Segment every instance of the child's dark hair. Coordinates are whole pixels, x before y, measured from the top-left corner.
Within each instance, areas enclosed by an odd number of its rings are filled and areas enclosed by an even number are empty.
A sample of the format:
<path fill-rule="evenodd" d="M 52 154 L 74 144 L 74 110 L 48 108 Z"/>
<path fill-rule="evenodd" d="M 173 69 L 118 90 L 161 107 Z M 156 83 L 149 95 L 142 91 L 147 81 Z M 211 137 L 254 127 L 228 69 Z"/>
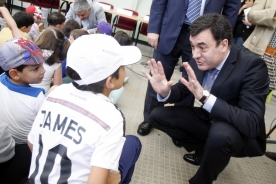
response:
<path fill-rule="evenodd" d="M 19 65 L 21 66 L 17 66 L 16 68 L 13 68 L 20 72 L 22 72 L 25 67 L 29 65 Z M 10 70 L 6 71 L 5 70 L 5 74 L 10 78 L 11 78 L 9 74 L 9 72 Z"/>
<path fill-rule="evenodd" d="M 34 22 L 34 20 L 33 15 L 32 15 L 29 13 L 27 13 L 23 11 L 19 12 L 18 12 L 13 15 L 13 18 L 17 25 L 17 26 L 19 29 L 25 26 L 26 27 L 27 27 L 31 26 Z"/>
<path fill-rule="evenodd" d="M 128 35 L 123 31 L 117 31 L 114 36 L 114 38 L 118 41 L 121 46 L 127 46 L 132 45 L 132 40 L 130 36 Z"/>
<path fill-rule="evenodd" d="M 75 40 L 80 37 L 84 35 L 88 35 L 88 32 L 85 30 L 80 29 L 76 29 L 72 31 L 71 30 L 70 37 L 71 35 L 74 39 Z"/>
<path fill-rule="evenodd" d="M 76 88 L 82 91 L 91 91 L 95 93 L 102 93 L 105 86 L 105 85 L 107 78 L 103 80 L 92 84 L 86 85 L 79 85 L 73 81 L 76 80 L 81 80 L 81 79 L 78 73 L 74 70 L 71 67 L 67 66 L 66 71 L 67 76 L 73 80 L 72 83 Z M 119 68 L 111 75 L 109 75 L 113 78 L 119 79 L 119 69 L 121 68 Z"/>
<path fill-rule="evenodd" d="M 79 29 L 81 28 L 77 21 L 73 20 L 68 20 L 70 21 L 67 21 L 64 25 L 62 29 L 62 31 L 67 38 L 69 38 L 71 31 L 76 30 L 74 29 Z"/>
<path fill-rule="evenodd" d="M 3 7 L 5 4 L 6 3 L 2 0 L 0 0 L 0 7 Z"/>
<path fill-rule="evenodd" d="M 56 12 L 53 12 L 49 14 L 47 18 L 47 21 L 50 26 L 56 26 L 56 25 L 64 23 L 66 19 L 65 20 L 65 16 L 60 13 Z"/>
<path fill-rule="evenodd" d="M 241 3 L 241 7 L 244 5 L 246 0 L 243 0 Z M 256 0 L 253 0 L 253 4 L 255 1 Z"/>
<path fill-rule="evenodd" d="M 54 27 L 49 27 L 43 31 L 35 41 L 35 44 L 41 49 L 45 49 L 54 51 L 54 53 L 44 62 L 51 66 L 52 65 L 55 63 L 59 63 L 64 60 L 66 59 L 68 48 L 69 50 L 70 42 L 66 39 L 64 39 L 64 34 L 58 29 Z"/>

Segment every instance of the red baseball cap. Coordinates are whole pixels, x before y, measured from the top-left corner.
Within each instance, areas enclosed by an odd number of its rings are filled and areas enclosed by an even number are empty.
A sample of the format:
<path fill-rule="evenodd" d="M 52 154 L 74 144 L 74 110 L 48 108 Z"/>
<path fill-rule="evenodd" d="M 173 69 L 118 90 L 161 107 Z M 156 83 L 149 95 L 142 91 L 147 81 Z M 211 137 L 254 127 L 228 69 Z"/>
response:
<path fill-rule="evenodd" d="M 35 14 L 33 15 L 37 16 L 38 19 L 42 19 L 43 18 L 44 19 L 43 15 L 42 17 L 42 12 L 41 11 L 38 7 L 34 6 L 30 6 L 28 7 L 27 7 L 25 11 L 28 13 Z"/>

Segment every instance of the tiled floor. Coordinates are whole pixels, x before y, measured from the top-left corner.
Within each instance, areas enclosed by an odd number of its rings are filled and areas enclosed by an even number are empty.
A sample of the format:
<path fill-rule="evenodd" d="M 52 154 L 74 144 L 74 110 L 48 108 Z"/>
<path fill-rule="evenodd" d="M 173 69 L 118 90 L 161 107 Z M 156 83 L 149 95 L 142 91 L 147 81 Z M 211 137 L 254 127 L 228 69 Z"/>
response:
<path fill-rule="evenodd" d="M 142 76 L 142 70 L 149 71 L 145 64 L 145 63 L 149 58 L 145 56 L 152 56 L 152 48 L 137 44 L 144 56 L 138 64 L 133 65 L 126 69 L 127 74 L 130 78 L 128 83 L 124 87 L 125 91 L 122 97 L 117 104 L 126 117 L 127 124 L 126 129 L 127 134 L 135 135 L 139 137 L 143 146 L 140 157 L 136 165 L 135 171 L 132 179 L 131 184 L 186 184 L 191 177 L 196 173 L 198 167 L 187 163 L 183 159 L 183 155 L 187 153 L 185 149 L 174 146 L 170 137 L 160 131 L 155 129 L 147 136 L 140 136 L 136 133 L 138 125 L 143 121 L 143 110 L 145 93 L 147 86 L 147 79 Z M 264 156 L 260 157 L 248 158 L 232 158 L 229 164 L 214 183 L 217 184 L 269 184 L 276 183 L 276 177 L 275 173 L 276 169 L 276 162 L 273 161 Z M 276 100 L 274 96 L 270 103 L 266 105 L 266 110 L 265 119 L 267 130 L 268 131 L 272 121 L 276 118 Z M 176 82 L 180 79 L 181 74 L 176 67 L 172 80 Z M 276 151 L 276 145 L 272 144 L 267 144 L 267 151 Z M 276 129 L 271 137 L 276 139 Z"/>

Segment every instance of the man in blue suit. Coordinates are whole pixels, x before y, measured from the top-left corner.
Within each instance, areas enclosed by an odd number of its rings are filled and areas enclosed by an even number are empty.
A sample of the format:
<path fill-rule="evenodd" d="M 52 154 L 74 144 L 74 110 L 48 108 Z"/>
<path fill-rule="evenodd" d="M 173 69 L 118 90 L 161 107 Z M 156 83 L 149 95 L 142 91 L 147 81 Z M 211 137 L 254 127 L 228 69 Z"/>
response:
<path fill-rule="evenodd" d="M 179 82 L 172 86 L 173 82 L 166 79 L 162 65 L 160 61 L 157 62 L 153 59 L 148 62 L 150 68 L 151 74 L 143 72 L 148 78 L 153 89 L 158 93 L 158 101 L 166 103 L 175 103 L 180 101 L 188 95 L 192 95 L 193 99 L 197 99 L 202 103 L 202 107 L 184 106 L 171 106 L 155 108 L 149 116 L 149 121 L 152 126 L 164 132 L 175 140 L 189 152 L 196 150 L 194 154 L 184 154 L 184 160 L 194 165 L 200 166 L 197 172 L 189 181 L 190 184 L 211 184 L 225 168 L 232 157 L 260 156 L 264 154 L 266 147 L 266 140 L 264 119 L 266 98 L 269 92 L 269 83 L 268 70 L 266 65 L 262 58 L 245 48 L 231 45 L 232 36 L 232 32 L 230 24 L 222 15 L 216 14 L 205 14 L 194 21 L 190 27 L 190 42 L 192 46 L 192 57 L 189 63 L 184 61 L 183 65 L 185 69 Z"/>
<path fill-rule="evenodd" d="M 148 35 L 147 35 L 149 44 L 155 48 L 154 54 L 153 56 L 156 61 L 161 61 L 167 80 L 170 80 L 179 57 L 182 56 L 182 61 L 189 61 L 191 53 L 191 48 L 189 38 L 189 27 L 191 24 L 198 16 L 209 13 L 220 13 L 226 17 L 230 23 L 232 27 L 234 27 L 240 6 L 241 0 L 153 0 L 150 13 L 150 18 L 148 28 Z M 163 106 L 163 103 L 159 103 L 156 98 L 156 93 L 149 84 L 148 86 L 145 99 L 144 114 L 144 120 L 138 127 L 137 133 L 141 135 L 145 135 L 149 134 L 152 127 L 151 126 L 148 120 L 150 114 L 153 109 L 160 106 Z"/>

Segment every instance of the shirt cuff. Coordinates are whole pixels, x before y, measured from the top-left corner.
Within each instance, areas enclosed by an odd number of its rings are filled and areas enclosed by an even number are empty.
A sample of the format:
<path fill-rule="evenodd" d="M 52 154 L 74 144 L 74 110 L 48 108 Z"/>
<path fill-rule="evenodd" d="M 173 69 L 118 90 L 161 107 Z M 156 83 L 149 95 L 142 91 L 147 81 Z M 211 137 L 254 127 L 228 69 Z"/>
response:
<path fill-rule="evenodd" d="M 165 102 L 169 97 L 171 93 L 171 90 L 170 90 L 168 95 L 167 95 L 164 99 L 161 95 L 157 94 L 157 98 L 158 102 Z"/>
<path fill-rule="evenodd" d="M 203 109 L 204 109 L 210 113 L 213 107 L 215 102 L 216 102 L 217 97 L 216 97 L 211 94 L 204 105 L 203 104 Z"/>

